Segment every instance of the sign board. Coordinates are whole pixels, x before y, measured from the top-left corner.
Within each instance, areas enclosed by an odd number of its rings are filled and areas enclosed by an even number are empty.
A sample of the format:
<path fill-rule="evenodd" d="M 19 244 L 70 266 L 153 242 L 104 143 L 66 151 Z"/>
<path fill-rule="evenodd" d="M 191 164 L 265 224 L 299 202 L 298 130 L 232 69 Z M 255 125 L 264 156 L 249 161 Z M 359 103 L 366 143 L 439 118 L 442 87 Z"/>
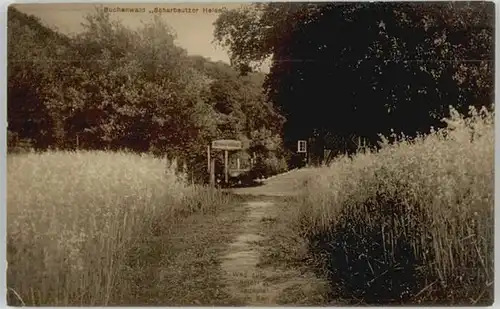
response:
<path fill-rule="evenodd" d="M 242 142 L 238 140 L 216 140 L 212 142 L 212 149 L 229 150 L 237 150 L 242 149 Z"/>
<path fill-rule="evenodd" d="M 306 153 L 307 151 L 307 142 L 304 140 L 299 140 L 298 143 L 298 147 L 297 152 L 300 153 Z"/>

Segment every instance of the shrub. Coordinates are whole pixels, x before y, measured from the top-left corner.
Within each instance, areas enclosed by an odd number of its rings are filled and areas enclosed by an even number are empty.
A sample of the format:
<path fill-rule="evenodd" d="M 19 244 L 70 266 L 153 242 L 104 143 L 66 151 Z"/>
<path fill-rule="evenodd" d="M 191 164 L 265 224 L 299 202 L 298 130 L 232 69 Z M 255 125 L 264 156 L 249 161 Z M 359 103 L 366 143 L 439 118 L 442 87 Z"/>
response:
<path fill-rule="evenodd" d="M 259 158 L 256 163 L 252 168 L 251 172 L 252 178 L 260 178 L 264 177 L 264 178 L 272 176 L 287 171 L 288 168 L 286 160 L 284 157 L 279 157 L 271 152 L 261 158 Z"/>
<path fill-rule="evenodd" d="M 446 119 L 447 128 L 410 140 L 403 136 L 398 137 L 396 143 L 389 143 L 385 137 L 378 153 L 366 149 L 351 158 L 339 157 L 330 166 L 318 169 L 315 178 L 308 179 L 301 196 L 302 206 L 298 218 L 302 232 L 309 239 L 312 252 L 323 259 L 325 269 L 333 284 L 343 297 L 370 303 L 397 303 L 442 302 L 459 304 L 493 302 L 493 245 L 494 143 L 493 114 L 484 109 L 480 111 L 471 108 L 469 117 L 465 118 L 452 109 L 450 119 Z"/>
<path fill-rule="evenodd" d="M 264 160 L 264 164 L 267 168 L 267 174 L 269 175 L 273 175 L 285 172 L 287 169 L 287 164 L 286 159 L 282 157 L 277 157 L 274 153 L 270 153 L 272 154 Z"/>

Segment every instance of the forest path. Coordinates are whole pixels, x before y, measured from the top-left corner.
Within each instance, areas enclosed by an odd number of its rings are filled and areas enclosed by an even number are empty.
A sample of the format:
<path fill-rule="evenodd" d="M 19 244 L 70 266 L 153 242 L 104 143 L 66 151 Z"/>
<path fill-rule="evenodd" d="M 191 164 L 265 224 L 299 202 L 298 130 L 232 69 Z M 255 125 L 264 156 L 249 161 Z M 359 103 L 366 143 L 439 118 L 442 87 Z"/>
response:
<path fill-rule="evenodd" d="M 283 197 L 290 197 L 298 193 L 300 185 L 304 178 L 311 174 L 314 169 L 300 169 L 273 177 L 264 181 L 262 185 L 256 187 L 229 189 L 231 193 L 250 197 L 243 204 L 246 216 L 240 225 L 237 235 L 226 251 L 222 259 L 221 267 L 223 271 L 227 288 L 227 292 L 247 305 L 275 305 L 282 301 L 282 294 L 288 289 L 299 288 L 303 291 L 314 289 L 316 280 L 311 274 L 305 275 L 300 271 L 285 267 L 267 266 L 260 263 L 263 255 L 273 244 L 268 237 L 265 232 L 269 227 L 266 222 L 273 222 L 277 220 L 280 210 L 277 206 L 282 203 Z"/>

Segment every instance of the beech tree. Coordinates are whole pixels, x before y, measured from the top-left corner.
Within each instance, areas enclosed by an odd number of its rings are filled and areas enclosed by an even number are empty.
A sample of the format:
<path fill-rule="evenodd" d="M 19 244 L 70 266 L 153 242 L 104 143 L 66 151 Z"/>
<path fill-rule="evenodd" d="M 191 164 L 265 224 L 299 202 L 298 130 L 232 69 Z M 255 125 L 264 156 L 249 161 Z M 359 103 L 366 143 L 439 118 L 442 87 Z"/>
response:
<path fill-rule="evenodd" d="M 268 101 L 263 91 L 264 74 L 249 71 L 244 77 L 238 68 L 222 62 L 214 62 L 200 56 L 188 56 L 185 50 L 174 44 L 176 34 L 160 17 L 136 30 L 129 29 L 121 23 L 113 20 L 101 8 L 86 17 L 82 32 L 70 38 L 45 27 L 35 18 L 9 7 L 8 67 L 8 106 L 9 136 L 30 141 L 39 151 L 49 148 L 127 150 L 137 152 L 149 152 L 174 158 L 186 165 L 195 180 L 200 181 L 206 176 L 206 147 L 212 140 L 222 138 L 236 138 L 244 141 L 244 152 L 250 151 L 254 131 L 272 132 L 260 138 L 274 139 L 280 135 L 282 118 Z M 270 152 L 278 153 L 278 146 Z"/>
<path fill-rule="evenodd" d="M 354 152 L 360 141 L 376 146 L 379 133 L 402 132 L 409 136 L 428 132 L 431 126 L 438 127 L 442 125 L 441 119 L 447 115 L 450 105 L 463 113 L 470 105 L 491 107 L 493 99 L 493 64 L 494 5 L 486 2 L 457 2 L 423 3 L 261 3 L 225 12 L 216 21 L 214 34 L 217 42 L 228 49 L 234 64 L 257 66 L 269 57 L 273 63 L 265 83 L 267 97 L 286 118 L 284 137 L 288 147 L 295 147 L 297 139 L 315 138 L 320 152 L 324 146 L 342 152 Z"/>

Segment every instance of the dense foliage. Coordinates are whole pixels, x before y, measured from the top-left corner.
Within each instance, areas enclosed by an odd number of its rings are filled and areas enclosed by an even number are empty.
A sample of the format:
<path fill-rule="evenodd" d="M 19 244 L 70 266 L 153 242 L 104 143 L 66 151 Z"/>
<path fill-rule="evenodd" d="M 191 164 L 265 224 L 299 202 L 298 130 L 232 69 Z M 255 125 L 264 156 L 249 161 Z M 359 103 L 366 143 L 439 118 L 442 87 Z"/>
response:
<path fill-rule="evenodd" d="M 452 108 L 450 118 L 445 120 L 446 127 L 424 136 L 419 136 L 410 141 L 405 136 L 393 137 L 398 141 L 391 143 L 385 137 L 379 152 L 361 151 L 352 157 L 342 156 L 335 159 L 330 166 L 316 169 L 313 176 L 303 184 L 304 192 L 298 200 L 296 223 L 298 230 L 309 242 L 312 255 L 316 257 L 324 274 L 329 278 L 335 298 L 343 298 L 351 304 L 417 305 L 485 305 L 494 303 L 494 115 L 485 108 L 478 110 L 472 107 L 467 115 L 462 115 Z"/>
<path fill-rule="evenodd" d="M 233 62 L 242 66 L 256 64 L 270 58 L 273 63 L 265 84 L 269 100 L 281 109 L 287 120 L 284 127 L 285 143 L 295 145 L 298 138 L 317 137 L 318 150 L 322 152 L 323 146 L 342 152 L 356 150 L 361 140 L 370 145 L 376 145 L 379 133 L 390 134 L 391 129 L 414 137 L 417 132 L 428 133 L 431 126 L 442 126 L 440 120 L 448 115 L 449 105 L 466 114 L 468 106 L 489 106 L 493 100 L 494 58 L 494 8 L 491 2 L 395 3 L 266 3 L 257 4 L 221 14 L 216 23 L 215 37 L 218 42 L 229 50 Z"/>
<path fill-rule="evenodd" d="M 111 19 L 101 8 L 86 18 L 83 31 L 75 36 L 69 37 L 43 26 L 38 19 L 10 7 L 8 17 L 8 127 L 10 148 L 18 146 L 20 141 L 28 141 L 37 150 L 56 149 L 119 150 L 153 153 L 177 158 L 191 170 L 190 175 L 200 178 L 206 176 L 206 147 L 212 139 L 235 138 L 244 141 L 245 153 L 256 154 L 266 158 L 274 158 L 280 151 L 280 133 L 282 118 L 267 101 L 262 89 L 264 78 L 263 73 L 241 72 L 222 62 L 214 62 L 199 56 L 188 56 L 186 51 L 174 44 L 175 34 L 160 17 L 136 30 L 129 29 L 122 24 Z"/>
<path fill-rule="evenodd" d="M 387 135 L 393 130 L 411 136 L 442 125 L 440 120 L 448 115 L 449 104 L 463 114 L 470 105 L 489 106 L 493 98 L 493 31 L 494 10 L 490 3 L 442 3 L 316 3 L 259 3 L 222 13 L 215 23 L 215 40 L 228 49 L 232 65 L 211 61 L 199 56 L 188 56 L 186 51 L 174 44 L 175 34 L 160 18 L 135 31 L 113 21 L 101 10 L 88 17 L 83 32 L 74 37 L 68 37 L 42 26 L 37 19 L 9 8 L 8 113 L 10 147 L 27 138 L 37 148 L 129 149 L 138 152 L 150 152 L 181 158 L 195 174 L 202 175 L 205 168 L 205 146 L 213 138 L 239 138 L 245 145 L 244 158 L 259 152 L 265 161 L 283 165 L 279 159 L 284 156 L 281 132 L 284 118 L 284 145 L 290 150 L 298 139 L 314 138 L 312 150 L 320 155 L 326 146 L 336 153 L 354 151 L 360 144 L 377 145 L 379 133 Z M 251 65 L 271 58 L 271 69 L 268 75 L 252 72 Z"/>

